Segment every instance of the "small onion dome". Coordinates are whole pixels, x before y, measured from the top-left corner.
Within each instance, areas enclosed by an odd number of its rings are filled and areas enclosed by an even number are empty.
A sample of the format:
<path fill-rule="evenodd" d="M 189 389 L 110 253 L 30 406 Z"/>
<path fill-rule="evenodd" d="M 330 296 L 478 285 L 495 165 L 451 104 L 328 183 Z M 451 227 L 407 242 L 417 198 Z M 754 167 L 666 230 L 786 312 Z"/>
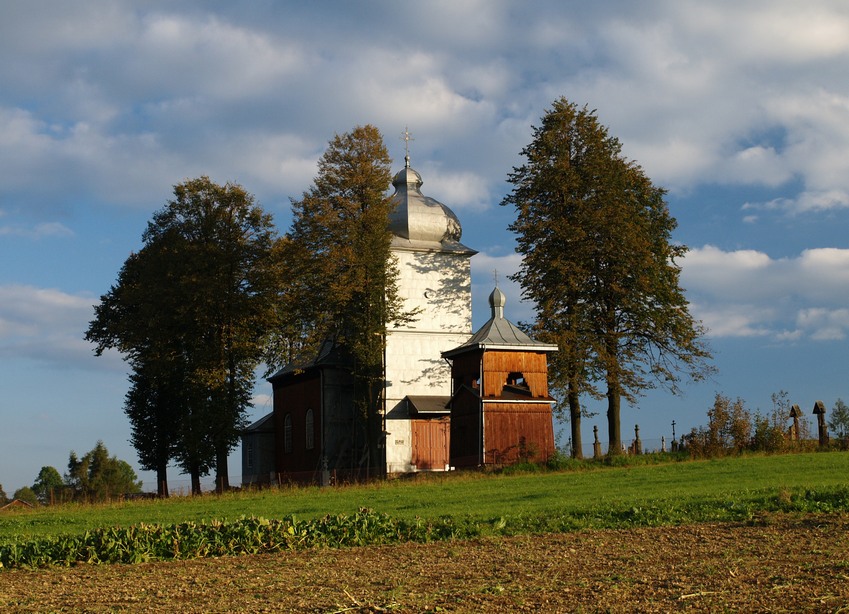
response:
<path fill-rule="evenodd" d="M 410 167 L 407 155 L 405 168 L 396 174 L 392 182 L 395 192 L 392 197 L 397 206 L 390 216 L 390 231 L 398 237 L 416 242 L 440 243 L 444 241 L 460 241 L 462 229 L 458 218 L 448 207 L 432 198 L 423 195 L 420 189 L 423 182 L 419 173 Z"/>
<path fill-rule="evenodd" d="M 492 317 L 503 319 L 504 317 L 504 309 L 506 302 L 506 295 L 496 286 L 489 297 L 489 302 L 492 312 Z"/>

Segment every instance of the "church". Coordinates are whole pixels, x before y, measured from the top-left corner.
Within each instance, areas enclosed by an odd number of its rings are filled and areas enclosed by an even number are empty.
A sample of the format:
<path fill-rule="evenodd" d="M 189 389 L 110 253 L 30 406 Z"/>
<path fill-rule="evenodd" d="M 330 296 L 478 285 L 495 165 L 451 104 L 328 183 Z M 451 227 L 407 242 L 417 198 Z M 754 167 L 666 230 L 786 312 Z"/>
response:
<path fill-rule="evenodd" d="M 399 269 L 398 287 L 406 309 L 419 312 L 414 322 L 386 329 L 380 459 L 369 459 L 364 434 L 353 411 L 353 386 L 344 349 L 327 342 L 311 360 L 286 366 L 268 379 L 273 389 L 273 411 L 247 428 L 242 437 L 242 485 L 293 482 L 326 484 L 426 471 L 441 471 L 548 459 L 555 451 L 551 406 L 553 400 L 548 394 L 547 355 L 558 347 L 536 342 L 504 317 L 505 295 L 496 287 L 490 296 L 491 317 L 476 333 L 472 331 L 470 259 L 478 252 L 461 243 L 462 227 L 452 209 L 422 193 L 422 176 L 410 166 L 409 154 L 402 169 L 393 179 L 395 209 L 390 217 L 391 249 Z"/>

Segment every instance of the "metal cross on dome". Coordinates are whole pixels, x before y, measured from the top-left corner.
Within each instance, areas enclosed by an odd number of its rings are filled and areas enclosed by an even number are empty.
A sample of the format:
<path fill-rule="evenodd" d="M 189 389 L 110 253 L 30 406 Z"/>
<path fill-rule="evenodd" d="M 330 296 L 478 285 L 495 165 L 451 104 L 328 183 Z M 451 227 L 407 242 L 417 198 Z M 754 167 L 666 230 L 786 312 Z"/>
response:
<path fill-rule="evenodd" d="M 405 126 L 405 129 L 401 136 L 401 140 L 405 141 L 405 157 L 409 160 L 409 142 L 415 140 L 409 131 L 407 126 Z"/>

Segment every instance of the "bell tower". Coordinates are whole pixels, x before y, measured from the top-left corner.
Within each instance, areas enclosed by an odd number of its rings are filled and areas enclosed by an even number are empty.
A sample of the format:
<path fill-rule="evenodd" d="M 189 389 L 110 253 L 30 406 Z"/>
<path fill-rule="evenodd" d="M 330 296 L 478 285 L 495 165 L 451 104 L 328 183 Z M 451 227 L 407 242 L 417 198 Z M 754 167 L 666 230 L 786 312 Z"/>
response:
<path fill-rule="evenodd" d="M 440 354 L 465 342 L 471 334 L 471 288 L 470 259 L 477 252 L 461 243 L 462 227 L 457 217 L 447 206 L 421 193 L 422 177 L 410 165 L 410 158 L 407 152 L 404 167 L 393 179 L 395 209 L 390 218 L 390 229 L 393 235 L 391 251 L 399 269 L 398 290 L 406 311 L 418 311 L 415 321 L 387 330 L 385 367 L 386 389 L 385 421 L 387 473 L 405 472 L 422 468 L 417 446 L 424 445 L 424 435 L 416 436 L 416 417 L 421 418 L 422 423 L 448 417 L 447 403 L 451 393 L 451 369 Z M 445 453 L 447 462 L 447 433 L 446 429 Z M 409 133 L 405 133 L 405 141 L 409 142 Z"/>

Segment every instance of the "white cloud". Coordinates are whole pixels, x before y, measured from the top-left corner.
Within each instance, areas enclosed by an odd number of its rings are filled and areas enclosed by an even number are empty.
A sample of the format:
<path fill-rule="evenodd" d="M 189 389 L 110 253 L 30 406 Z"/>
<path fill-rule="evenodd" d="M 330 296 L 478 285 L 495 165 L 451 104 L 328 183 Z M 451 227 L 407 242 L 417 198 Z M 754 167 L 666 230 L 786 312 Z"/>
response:
<path fill-rule="evenodd" d="M 21 55 L 23 69 L 4 64 L 0 70 L 16 97 L 0 97 L 7 114 L 0 121 L 0 174 L 5 189 L 28 185 L 55 195 L 71 182 L 77 192 L 118 204 L 159 202 L 164 190 L 182 178 L 203 173 L 242 180 L 248 189 L 298 195 L 311 171 L 316 150 L 334 133 L 364 122 L 386 127 L 391 154 L 401 159 L 392 135 L 408 124 L 418 136 L 413 151 L 414 165 L 436 159 L 456 177 L 446 185 L 457 205 L 482 206 L 479 196 L 503 179 L 545 107 L 559 94 L 599 109 L 599 117 L 622 140 L 626 154 L 640 162 L 655 181 L 678 191 L 703 183 L 778 186 L 797 176 L 806 185 L 802 194 L 782 200 L 786 209 L 812 211 L 848 206 L 849 95 L 843 74 L 849 52 L 847 11 L 830 3 L 682 3 L 650 3 L 638 11 L 626 2 L 607 12 L 586 6 L 569 12 L 553 1 L 532 12 L 515 3 L 435 3 L 426 8 L 379 6 L 367 10 L 369 27 L 353 30 L 344 10 L 298 9 L 266 12 L 213 9 L 201 4 L 157 5 L 145 12 L 115 2 L 74 9 L 54 4 L 52 11 L 16 10 L 4 28 L 6 56 Z M 784 135 L 782 143 L 762 136 L 773 129 Z M 34 97 L 47 101 L 36 108 L 23 108 Z M 399 18 L 411 26 L 397 34 Z M 32 73 L 46 73 L 49 77 L 33 81 Z"/>
<path fill-rule="evenodd" d="M 83 337 L 93 314 L 93 304 L 97 301 L 90 296 L 69 294 L 59 290 L 21 285 L 0 285 L 0 356 L 30 359 L 63 367 L 120 368 L 120 358 L 114 353 L 110 352 L 94 362 L 92 345 L 85 341 Z"/>
<path fill-rule="evenodd" d="M 841 340 L 845 338 L 849 329 L 849 309 L 844 308 L 838 309 L 808 308 L 800 311 L 797 316 L 797 324 L 801 330 L 808 331 L 813 340 Z"/>
<path fill-rule="evenodd" d="M 195 16 L 160 12 L 151 14 L 144 19 L 138 37 L 136 50 L 129 58 L 130 69 L 127 76 L 151 91 L 162 90 L 214 97 L 219 103 L 259 95 L 271 89 L 277 90 L 289 75 L 310 70 L 310 58 L 290 39 L 269 36 L 257 30 L 241 27 L 212 16 L 199 19 Z"/>
<path fill-rule="evenodd" d="M 771 330 L 768 325 L 773 322 L 775 315 L 772 309 L 746 304 L 728 304 L 706 305 L 694 304 L 690 306 L 692 313 L 708 330 L 711 337 L 762 337 L 771 335 Z"/>
<path fill-rule="evenodd" d="M 804 250 L 798 257 L 773 259 L 764 253 L 752 250 L 723 251 L 711 245 L 690 251 L 682 261 L 682 282 L 693 302 L 693 314 L 705 323 L 713 336 L 769 336 L 778 340 L 789 341 L 805 337 L 814 340 L 842 339 L 849 326 L 845 305 L 849 297 L 849 249 L 823 248 Z"/>
<path fill-rule="evenodd" d="M 37 224 L 30 228 L 18 226 L 0 226 L 0 236 L 18 236 L 35 239 L 39 239 L 45 237 L 62 237 L 73 236 L 74 232 L 64 225 L 58 222 L 48 222 Z"/>
<path fill-rule="evenodd" d="M 455 211 L 464 211 L 479 212 L 498 204 L 494 199 L 489 189 L 485 178 L 469 171 L 463 172 L 455 172 L 444 169 L 440 166 L 428 165 L 421 172 L 424 183 L 421 191 L 428 196 L 435 198 Z M 468 219 L 473 219 L 471 214 Z"/>

